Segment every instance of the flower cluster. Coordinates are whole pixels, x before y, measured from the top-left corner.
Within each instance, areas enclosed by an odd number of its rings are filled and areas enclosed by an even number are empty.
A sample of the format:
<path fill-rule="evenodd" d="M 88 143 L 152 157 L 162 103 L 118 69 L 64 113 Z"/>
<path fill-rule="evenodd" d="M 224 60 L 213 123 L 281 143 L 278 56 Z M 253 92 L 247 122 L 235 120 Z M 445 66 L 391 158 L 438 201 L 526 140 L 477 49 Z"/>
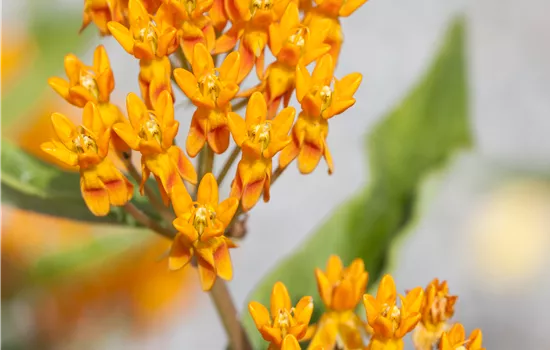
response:
<path fill-rule="evenodd" d="M 348 267 L 344 267 L 338 256 L 330 256 L 325 272 L 317 268 L 315 272 L 319 294 L 326 310 L 316 324 L 308 326 L 313 310 L 312 296 L 303 297 L 293 309 L 288 292 L 283 283 L 278 282 L 273 286 L 270 311 L 262 305 L 254 301 L 249 304 L 249 311 L 262 337 L 271 344 L 269 349 L 293 350 L 301 348 L 299 342 L 309 341 L 308 350 L 331 349 L 404 350 L 404 337 L 414 329 L 413 342 L 417 350 L 432 349 L 436 346 L 441 350 L 482 350 L 482 332 L 478 329 L 474 330 L 467 339 L 464 328 L 459 322 L 450 327 L 446 321 L 454 315 L 454 307 L 457 297 L 449 295 L 446 282 L 432 281 L 425 290 L 419 286 L 407 292 L 404 296 L 399 295 L 400 306 L 394 280 L 390 275 L 384 275 L 379 284 L 376 296 L 365 293 L 368 277 L 363 261 L 356 258 Z M 362 299 L 366 314 L 366 323 L 354 311 Z"/>
<path fill-rule="evenodd" d="M 93 214 L 103 216 L 109 213 L 111 206 L 122 206 L 139 221 L 143 216 L 132 202 L 135 185 L 141 195 L 147 195 L 162 219 L 149 217 L 149 227 L 165 227 L 167 221 L 173 221 L 173 243 L 169 263 L 170 269 L 179 269 L 191 262 L 197 266 L 203 288 L 209 291 L 217 277 L 231 280 L 232 270 L 229 249 L 237 246 L 227 234 L 236 220 L 234 216 L 252 209 L 262 196 L 265 202 L 269 201 L 271 184 L 295 158 L 300 172 L 307 174 L 314 170 L 323 156 L 327 161 L 330 174 L 333 170 L 333 161 L 327 146 L 328 120 L 355 104 L 354 95 L 361 82 L 361 73 L 353 73 L 337 80 L 333 74 L 343 40 L 339 17 L 349 15 L 366 1 L 317 0 L 312 1 L 272 0 L 85 0 L 82 29 L 94 22 L 102 36 L 111 35 L 139 64 L 138 82 L 141 94 L 128 93 L 125 111 L 111 102 L 110 96 L 116 85 L 106 49 L 101 45 L 96 48 L 92 65 L 88 66 L 72 54 L 66 55 L 64 64 L 67 78 L 51 77 L 48 84 L 70 104 L 84 109 L 81 125 L 77 126 L 60 114 L 54 113 L 51 119 L 58 138 L 43 144 L 42 149 L 53 157 L 80 172 L 82 197 Z M 175 88 L 179 88 L 194 106 L 184 150 L 174 140 L 184 120 L 175 115 Z M 216 178 L 212 173 L 213 156 L 227 152 L 232 138 L 236 144 L 222 173 Z M 218 187 L 236 159 L 238 163 L 231 185 L 229 198 L 219 202 Z M 241 84 L 254 67 L 259 83 L 251 89 L 241 91 Z M 342 301 L 337 298 L 326 303 L 336 312 L 343 308 Z M 132 152 L 141 155 L 141 171 L 132 164 Z M 288 104 L 294 94 L 301 107 L 298 112 Z M 275 60 L 265 66 L 266 48 L 270 50 Z M 152 190 L 148 181 L 152 173 L 159 191 Z M 198 156 L 198 162 L 193 164 L 192 159 Z M 278 168 L 273 169 L 274 157 Z"/>

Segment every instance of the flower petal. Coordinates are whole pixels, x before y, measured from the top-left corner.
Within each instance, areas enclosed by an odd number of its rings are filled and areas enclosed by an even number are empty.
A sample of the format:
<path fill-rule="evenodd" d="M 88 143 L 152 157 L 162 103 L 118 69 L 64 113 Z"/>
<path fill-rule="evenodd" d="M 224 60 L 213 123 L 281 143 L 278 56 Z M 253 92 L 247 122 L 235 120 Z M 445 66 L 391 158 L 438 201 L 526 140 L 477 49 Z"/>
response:
<path fill-rule="evenodd" d="M 214 267 L 207 262 L 202 258 L 198 256 L 197 262 L 198 260 L 198 266 L 199 274 L 201 285 L 204 291 L 207 291 L 211 289 L 215 281 L 217 275 L 216 274 Z"/>
<path fill-rule="evenodd" d="M 270 306 L 271 314 L 272 318 L 276 318 L 278 315 L 280 310 L 290 310 L 292 306 L 289 294 L 287 289 L 285 285 L 281 282 L 276 282 L 272 290 L 270 301 Z"/>
<path fill-rule="evenodd" d="M 68 150 L 63 144 L 57 141 L 53 140 L 50 142 L 46 142 L 41 144 L 41 149 L 61 162 L 71 166 L 78 166 L 78 159 L 77 154 L 73 152 Z"/>
<path fill-rule="evenodd" d="M 385 274 L 381 280 L 379 285 L 376 298 L 378 302 L 382 304 L 385 303 L 390 304 L 394 304 L 396 300 L 396 290 L 395 283 L 391 275 Z"/>
<path fill-rule="evenodd" d="M 224 125 L 226 126 L 221 126 L 216 128 L 212 128 L 209 133 L 208 131 L 207 137 L 208 143 L 215 154 L 221 154 L 226 151 L 229 146 L 230 131 L 228 126 Z"/>
<path fill-rule="evenodd" d="M 310 321 L 312 314 L 314 305 L 313 304 L 313 300 L 311 296 L 306 296 L 301 298 L 295 308 L 294 315 L 297 322 L 303 324 L 308 325 Z"/>
<path fill-rule="evenodd" d="M 127 28 L 123 24 L 116 22 L 112 21 L 107 24 L 109 30 L 112 35 L 119 43 L 125 51 L 132 55 L 133 55 L 134 41 L 133 37 Z"/>
<path fill-rule="evenodd" d="M 212 57 L 210 53 L 204 44 L 199 42 L 200 43 L 195 44 L 194 48 L 194 52 L 192 66 L 193 73 L 196 77 L 200 77 L 206 74 L 210 74 L 210 73 L 214 68 L 214 63 Z"/>
<path fill-rule="evenodd" d="M 212 205 L 214 208 L 218 206 L 219 199 L 218 194 L 218 185 L 214 176 L 212 173 L 207 173 L 202 178 L 198 188 L 197 201 L 202 204 Z"/>
<path fill-rule="evenodd" d="M 192 100 L 197 96 L 201 94 L 199 89 L 197 80 L 194 74 L 182 68 L 176 68 L 173 73 L 175 78 L 176 82 L 186 96 Z"/>
<path fill-rule="evenodd" d="M 236 211 L 238 207 L 239 202 L 237 198 L 230 197 L 221 202 L 216 211 L 216 215 L 219 220 L 223 223 L 224 227 L 228 226 L 233 218 Z"/>
<path fill-rule="evenodd" d="M 254 92 L 250 98 L 247 107 L 246 112 L 245 119 L 247 130 L 252 128 L 254 126 L 265 122 L 267 115 L 267 105 L 264 97 L 262 93 L 258 92 Z"/>
<path fill-rule="evenodd" d="M 128 93 L 126 100 L 126 105 L 129 119 L 132 126 L 135 130 L 140 130 L 142 121 L 146 117 L 148 117 L 148 110 L 145 104 L 137 95 L 133 93 Z"/>
<path fill-rule="evenodd" d="M 248 304 L 248 309 L 255 324 L 258 329 L 265 325 L 270 325 L 271 322 L 269 312 L 265 306 L 255 301 L 253 301 Z"/>
<path fill-rule="evenodd" d="M 224 60 L 219 69 L 219 77 L 221 81 L 236 83 L 238 78 L 240 67 L 240 54 L 237 52 L 231 52 Z"/>
<path fill-rule="evenodd" d="M 214 253 L 214 257 L 217 274 L 219 277 L 225 280 L 231 280 L 233 276 L 233 272 L 231 260 L 229 250 L 227 244 L 224 242 L 215 249 Z"/>
<path fill-rule="evenodd" d="M 201 126 L 199 117 L 196 116 L 202 110 L 199 107 L 193 116 L 187 138 L 186 143 L 186 150 L 190 157 L 195 157 L 200 151 L 203 148 L 206 141 L 206 137 L 205 132 Z"/>
<path fill-rule="evenodd" d="M 62 143 L 68 148 L 72 148 L 72 142 L 75 137 L 77 133 L 75 125 L 66 117 L 59 113 L 53 113 L 51 116 L 52 123 L 57 136 Z"/>
<path fill-rule="evenodd" d="M 132 149 L 136 150 L 139 148 L 140 140 L 139 136 L 135 132 L 133 128 L 127 123 L 116 123 L 113 127 L 113 129 L 120 138 Z"/>
<path fill-rule="evenodd" d="M 241 147 L 244 142 L 247 138 L 247 132 L 248 130 L 246 122 L 235 112 L 229 112 L 228 115 L 228 123 L 231 133 L 236 144 Z"/>
<path fill-rule="evenodd" d="M 167 150 L 167 152 L 175 166 L 180 176 L 187 181 L 193 184 L 197 184 L 197 174 L 191 162 L 179 147 L 174 145 Z"/>
<path fill-rule="evenodd" d="M 169 257 L 169 269 L 173 271 L 181 269 L 189 263 L 193 254 L 191 247 L 185 244 L 182 234 L 178 234 L 175 238 L 172 244 Z"/>
<path fill-rule="evenodd" d="M 185 214 L 190 212 L 192 209 L 192 203 L 193 201 L 191 197 L 183 184 L 181 183 L 173 187 L 172 192 L 172 196 L 171 198 L 173 207 L 175 214 L 179 217 Z"/>
<path fill-rule="evenodd" d="M 284 339 L 282 343 L 281 350 L 300 350 L 301 348 L 295 336 L 291 334 L 287 334 Z"/>
<path fill-rule="evenodd" d="M 80 180 L 81 192 L 85 202 L 92 213 L 97 216 L 106 216 L 109 212 L 110 206 L 108 193 L 103 184 L 99 179 L 94 170 L 85 170 L 81 172 L 81 176 Z"/>

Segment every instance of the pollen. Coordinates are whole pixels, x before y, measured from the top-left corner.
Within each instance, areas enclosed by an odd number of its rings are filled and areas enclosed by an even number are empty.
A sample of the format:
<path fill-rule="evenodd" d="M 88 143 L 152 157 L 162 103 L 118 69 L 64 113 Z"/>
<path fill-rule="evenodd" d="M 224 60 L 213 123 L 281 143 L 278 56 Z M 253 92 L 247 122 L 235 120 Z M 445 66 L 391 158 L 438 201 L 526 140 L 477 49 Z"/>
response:
<path fill-rule="evenodd" d="M 147 140 L 156 140 L 160 144 L 162 141 L 162 133 L 159 125 L 157 121 L 155 116 L 151 113 L 149 115 L 150 119 L 145 122 L 141 127 L 139 134 L 140 137 Z"/>
<path fill-rule="evenodd" d="M 203 96 L 212 98 L 215 102 L 220 94 L 220 86 L 219 77 L 214 73 L 213 73 L 202 76 L 198 83 L 199 88 Z"/>
<path fill-rule="evenodd" d="M 79 81 L 80 85 L 90 92 L 95 99 L 99 99 L 99 88 L 96 80 L 96 76 L 94 72 L 90 70 L 84 68 L 80 70 Z"/>
<path fill-rule="evenodd" d="M 75 147 L 76 152 L 81 154 L 84 153 L 91 151 L 95 153 L 97 153 L 98 149 L 97 144 L 93 138 L 87 135 L 83 134 L 79 134 L 73 141 L 73 143 Z"/>
<path fill-rule="evenodd" d="M 196 203 L 195 206 L 196 208 L 194 213 L 193 224 L 200 237 L 204 231 L 207 227 L 211 226 L 212 222 L 216 217 L 216 213 L 212 208 Z"/>
<path fill-rule="evenodd" d="M 262 124 L 258 124 L 251 129 L 248 134 L 250 140 L 261 145 L 261 151 L 266 150 L 269 145 L 271 138 L 271 125 L 268 121 Z"/>
<path fill-rule="evenodd" d="M 293 34 L 289 36 L 288 41 L 293 44 L 301 48 L 303 48 L 305 44 L 306 36 L 308 34 L 308 30 L 307 27 L 301 27 L 296 30 Z"/>
<path fill-rule="evenodd" d="M 397 329 L 400 323 L 401 319 L 401 313 L 399 308 L 395 305 L 391 306 L 387 304 L 384 304 L 382 309 L 381 316 L 388 318 L 392 321 L 394 331 Z"/>
<path fill-rule="evenodd" d="M 323 112 L 326 109 L 331 105 L 332 101 L 332 95 L 333 93 L 329 85 L 324 85 L 320 90 L 319 95 L 322 101 L 322 106 L 321 108 Z"/>
<path fill-rule="evenodd" d="M 250 12 L 253 17 L 255 15 L 257 10 L 269 10 L 273 7 L 273 3 L 272 0 L 252 0 L 250 3 Z"/>
<path fill-rule="evenodd" d="M 134 33 L 134 40 L 145 43 L 149 43 L 153 52 L 156 52 L 158 45 L 158 37 L 156 29 L 156 24 L 150 21 L 147 26 L 142 28 L 138 31 Z"/>

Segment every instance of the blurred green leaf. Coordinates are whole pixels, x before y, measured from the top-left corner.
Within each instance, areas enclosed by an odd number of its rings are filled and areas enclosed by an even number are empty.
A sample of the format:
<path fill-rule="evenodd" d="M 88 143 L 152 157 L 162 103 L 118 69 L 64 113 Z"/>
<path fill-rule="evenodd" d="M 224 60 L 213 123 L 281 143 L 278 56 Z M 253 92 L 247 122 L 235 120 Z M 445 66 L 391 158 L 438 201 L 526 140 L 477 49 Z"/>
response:
<path fill-rule="evenodd" d="M 54 165 L 46 163 L 33 156 L 16 146 L 6 141 L 2 141 L 1 154 L 1 175 L 2 203 L 25 210 L 82 221 L 138 225 L 121 207 L 112 207 L 110 213 L 104 217 L 94 216 L 87 207 L 81 195 L 80 190 L 79 173 L 64 171 Z M 139 195 L 135 185 L 134 201 L 137 206 L 151 216 L 158 218 L 156 212 L 150 206 L 146 198 Z"/>
<path fill-rule="evenodd" d="M 64 66 L 64 56 L 71 52 L 78 52 L 88 43 L 95 33 L 89 30 L 79 35 L 81 23 L 81 15 L 75 12 L 55 13 L 54 17 L 50 11 L 34 11 L 35 15 L 31 18 L 29 31 L 30 39 L 36 46 L 36 57 L 32 57 L 32 61 L 24 67 L 24 71 L 15 84 L 4 90 L 2 96 L 2 128 L 13 122 L 22 122 L 22 116 L 32 115 L 31 111 L 36 107 L 35 102 L 41 98 L 44 91 L 49 88 L 47 81 L 49 77 L 63 72 Z M 3 24 L 5 32 L 9 31 L 9 21 Z"/>
<path fill-rule="evenodd" d="M 300 247 L 281 262 L 261 281 L 249 298 L 268 305 L 272 287 L 277 280 L 286 284 L 294 302 L 304 295 L 313 295 L 316 307 L 312 322 L 316 321 L 324 309 L 317 292 L 314 269 L 318 267 L 324 268 L 330 254 L 338 254 L 346 265 L 359 256 L 363 259 L 370 276 L 370 286 L 376 282 L 385 268 L 392 243 L 406 225 L 410 223 L 422 180 L 431 172 L 442 166 L 456 151 L 471 144 L 471 136 L 469 131 L 464 41 L 464 25 L 461 19 L 453 24 L 437 57 L 423 79 L 409 94 L 402 103 L 378 123 L 370 134 L 367 141 L 372 179 L 370 185 L 338 208 Z M 245 325 L 256 349 L 265 348 L 265 344 L 246 310 L 243 315 Z"/>
<path fill-rule="evenodd" d="M 96 226 L 96 232 L 101 228 L 101 233 L 91 240 L 78 245 L 69 249 L 62 250 L 47 254 L 39 258 L 29 270 L 27 274 L 28 279 L 33 285 L 49 283 L 55 283 L 61 279 L 80 274 L 100 266 L 104 267 L 116 259 L 121 257 L 125 252 L 139 247 L 149 241 L 153 233 L 146 229 L 142 228 L 126 228 L 118 226 L 104 225 Z"/>

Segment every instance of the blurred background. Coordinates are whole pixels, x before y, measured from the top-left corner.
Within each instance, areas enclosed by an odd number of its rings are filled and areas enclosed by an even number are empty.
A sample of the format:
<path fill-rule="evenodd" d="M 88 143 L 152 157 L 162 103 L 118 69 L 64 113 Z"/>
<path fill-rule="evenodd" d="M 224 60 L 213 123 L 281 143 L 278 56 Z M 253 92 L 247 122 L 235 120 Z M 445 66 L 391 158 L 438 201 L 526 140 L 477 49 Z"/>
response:
<path fill-rule="evenodd" d="M 304 177 L 291 165 L 274 187 L 270 203 L 256 205 L 248 221 L 249 235 L 232 254 L 235 276 L 229 286 L 239 307 L 243 309 L 248 293 L 276 262 L 291 251 L 337 206 L 369 181 L 364 139 L 372 126 L 398 103 L 427 68 L 449 24 L 456 15 L 464 13 L 466 20 L 470 115 L 475 147 L 456 155 L 448 167 L 429 178 L 423 186 L 420 215 L 392 251 L 391 270 L 399 291 L 426 284 L 434 277 L 448 280 L 452 293 L 459 296 L 456 318 L 469 329 L 482 328 L 487 349 L 549 349 L 550 303 L 550 254 L 550 92 L 550 1 L 528 0 L 520 3 L 510 0 L 371 0 L 343 22 L 345 40 L 336 76 L 358 71 L 364 75 L 355 107 L 332 121 L 328 142 L 335 162 L 335 173 L 328 177 L 323 162 L 313 174 Z M 153 235 L 104 225 L 90 225 L 33 213 L 2 205 L 2 346 L 7 349 L 153 349 L 223 349 L 227 341 L 207 294 L 201 292 L 194 270 L 169 273 L 163 257 L 170 243 Z M 41 157 L 39 144 L 52 136 L 48 117 L 55 110 L 80 119 L 80 111 L 68 105 L 47 86 L 46 79 L 54 75 L 63 76 L 63 56 L 71 51 L 90 64 L 96 44 L 106 45 L 117 83 L 112 100 L 123 107 L 126 93 L 137 90 L 138 64 L 111 38 L 100 38 L 92 25 L 79 36 L 83 2 L 72 0 L 21 0 L 2 3 L 2 137 Z M 180 103 L 176 117 L 188 122 L 193 108 Z M 179 132 L 178 141 L 185 141 L 187 125 Z"/>

